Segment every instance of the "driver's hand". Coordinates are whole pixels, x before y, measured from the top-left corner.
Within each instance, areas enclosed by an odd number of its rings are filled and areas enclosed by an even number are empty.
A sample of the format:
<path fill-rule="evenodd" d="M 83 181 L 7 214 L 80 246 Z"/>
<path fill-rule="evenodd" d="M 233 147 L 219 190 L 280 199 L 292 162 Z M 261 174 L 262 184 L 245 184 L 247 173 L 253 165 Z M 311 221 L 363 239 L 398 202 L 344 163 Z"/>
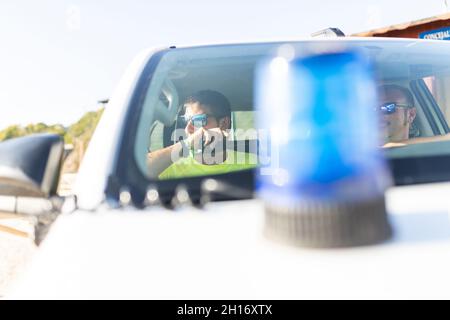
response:
<path fill-rule="evenodd" d="M 219 128 L 206 129 L 202 127 L 198 129 L 191 135 L 186 139 L 186 143 L 190 148 L 194 147 L 194 150 L 198 150 L 209 145 L 214 142 L 217 143 L 228 137 L 228 132 L 225 131 Z"/>
<path fill-rule="evenodd" d="M 215 164 L 223 163 L 226 159 L 226 155 L 223 143 L 228 136 L 227 132 L 219 128 L 215 128 L 209 129 L 200 128 L 195 131 L 187 140 L 188 146 L 194 150 L 194 158 L 197 162 L 210 165 Z"/>

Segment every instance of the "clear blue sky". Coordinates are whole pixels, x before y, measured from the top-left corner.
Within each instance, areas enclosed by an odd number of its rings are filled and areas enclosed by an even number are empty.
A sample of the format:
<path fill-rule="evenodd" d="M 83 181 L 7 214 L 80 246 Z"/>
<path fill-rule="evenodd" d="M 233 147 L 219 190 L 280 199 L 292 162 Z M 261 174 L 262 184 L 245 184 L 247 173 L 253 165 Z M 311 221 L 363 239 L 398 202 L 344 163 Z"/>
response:
<path fill-rule="evenodd" d="M 251 0 L 202 1 L 198 0 L 130 1 L 100 0 L 69 1 L 63 0 L 0 0 L 0 128 L 13 124 L 27 124 L 31 122 L 61 123 L 67 125 L 75 121 L 85 112 L 97 108 L 97 100 L 109 97 L 127 65 L 140 50 L 156 45 L 180 45 L 211 42 L 226 42 L 265 39 L 303 37 L 328 26 L 339 27 L 347 34 L 423 18 L 442 13 L 446 10 L 443 0 L 413 1 L 371 0 L 349 1 Z"/>

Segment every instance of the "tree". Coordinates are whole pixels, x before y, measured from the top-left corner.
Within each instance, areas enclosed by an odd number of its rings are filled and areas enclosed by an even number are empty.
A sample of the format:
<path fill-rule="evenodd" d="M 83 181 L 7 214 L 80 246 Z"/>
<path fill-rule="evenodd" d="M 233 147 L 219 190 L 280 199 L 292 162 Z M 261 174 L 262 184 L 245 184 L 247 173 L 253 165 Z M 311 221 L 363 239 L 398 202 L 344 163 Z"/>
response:
<path fill-rule="evenodd" d="M 0 141 L 2 141 L 13 138 L 18 137 L 24 136 L 27 134 L 26 130 L 19 125 L 12 125 L 1 131 L 0 132 Z"/>
<path fill-rule="evenodd" d="M 60 135 L 64 140 L 65 144 L 71 144 L 74 146 L 74 150 L 68 158 L 64 167 L 70 169 L 69 171 L 73 172 L 77 171 L 82 158 L 99 121 L 103 113 L 104 107 L 96 111 L 89 112 L 84 115 L 75 123 L 66 128 L 60 124 L 48 125 L 44 123 L 29 124 L 24 127 L 17 125 L 12 125 L 0 131 L 0 141 L 11 139 L 37 133 L 52 133 Z"/>

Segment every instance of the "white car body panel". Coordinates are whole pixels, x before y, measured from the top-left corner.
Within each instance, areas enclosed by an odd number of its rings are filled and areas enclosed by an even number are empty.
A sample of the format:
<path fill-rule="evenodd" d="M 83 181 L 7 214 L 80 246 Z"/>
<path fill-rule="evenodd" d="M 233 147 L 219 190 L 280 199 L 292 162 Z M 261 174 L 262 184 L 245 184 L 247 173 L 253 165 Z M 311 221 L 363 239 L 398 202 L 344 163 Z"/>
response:
<path fill-rule="evenodd" d="M 78 207 L 88 210 L 94 210 L 104 199 L 104 193 L 108 177 L 110 174 L 117 159 L 118 150 L 120 146 L 118 142 L 122 134 L 126 112 L 135 87 L 144 67 L 152 55 L 161 48 L 154 48 L 146 50 L 137 55 L 124 74 L 107 106 L 101 119 L 96 129 L 79 170 L 74 188 L 74 193 L 77 197 L 77 203 Z"/>
<path fill-rule="evenodd" d="M 387 194 L 387 204 L 395 234 L 391 240 L 383 244 L 349 249 L 303 249 L 273 242 L 263 236 L 263 206 L 260 200 L 237 201 L 211 204 L 204 210 L 186 208 L 178 212 L 157 208 L 148 208 L 145 213 L 132 209 L 110 211 L 103 209 L 96 213 L 78 212 L 60 217 L 35 258 L 34 265 L 10 298 L 80 298 L 197 299 L 339 299 L 450 298 L 450 227 L 447 196 L 450 192 L 450 183 L 426 185 L 392 188 Z"/>

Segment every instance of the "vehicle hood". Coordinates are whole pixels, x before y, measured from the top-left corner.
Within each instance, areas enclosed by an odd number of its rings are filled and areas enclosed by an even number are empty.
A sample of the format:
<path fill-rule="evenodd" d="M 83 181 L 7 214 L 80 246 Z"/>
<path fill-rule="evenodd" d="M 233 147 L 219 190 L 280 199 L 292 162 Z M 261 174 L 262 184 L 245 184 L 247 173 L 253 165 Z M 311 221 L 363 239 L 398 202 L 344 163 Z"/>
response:
<path fill-rule="evenodd" d="M 391 188 L 387 193 L 387 205 L 394 232 L 392 239 L 380 245 L 341 249 L 309 249 L 293 247 L 277 243 L 265 238 L 263 231 L 264 224 L 263 205 L 260 200 L 234 201 L 210 204 L 203 210 L 188 208 L 172 211 L 160 208 L 110 210 L 103 208 L 96 213 L 80 211 L 60 216 L 35 257 L 30 269 L 8 297 L 13 298 L 81 298 L 208 299 L 299 299 L 438 298 L 450 298 L 450 225 L 448 213 L 448 201 L 450 193 L 450 183 Z"/>

